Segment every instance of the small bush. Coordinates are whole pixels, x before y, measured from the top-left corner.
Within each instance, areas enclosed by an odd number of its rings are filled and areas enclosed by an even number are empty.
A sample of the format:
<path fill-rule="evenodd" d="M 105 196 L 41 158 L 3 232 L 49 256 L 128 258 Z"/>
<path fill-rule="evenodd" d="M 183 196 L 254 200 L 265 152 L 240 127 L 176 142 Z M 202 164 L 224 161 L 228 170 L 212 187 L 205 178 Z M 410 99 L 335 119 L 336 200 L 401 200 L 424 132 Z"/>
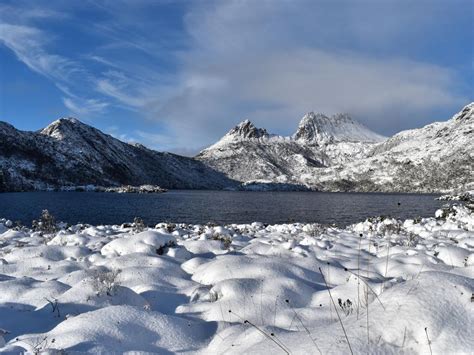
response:
<path fill-rule="evenodd" d="M 42 233 L 43 234 L 52 234 L 56 232 L 57 232 L 57 227 L 56 222 L 54 216 L 51 215 L 48 210 L 43 210 L 39 220 L 33 220 L 32 223 L 32 227 L 34 231 L 37 231 Z"/>
<path fill-rule="evenodd" d="M 100 294 L 105 294 L 108 296 L 113 296 L 115 292 L 116 287 L 119 285 L 118 281 L 118 277 L 121 271 L 120 269 L 113 270 L 104 272 L 98 272 L 94 280 L 93 286 L 95 291 Z"/>
<path fill-rule="evenodd" d="M 135 217 L 134 220 L 133 224 L 132 229 L 135 233 L 139 233 L 145 230 L 146 226 L 142 218 L 138 217 Z"/>
<path fill-rule="evenodd" d="M 57 318 L 61 317 L 60 314 L 59 304 L 57 299 L 53 298 L 54 299 L 50 299 L 46 298 L 46 300 L 51 307 L 52 311 Z"/>
<path fill-rule="evenodd" d="M 221 241 L 222 242 L 225 249 L 229 249 L 232 243 L 232 241 L 230 237 L 221 235 L 220 234 L 216 234 L 212 236 L 212 240 L 213 240 Z"/>
<path fill-rule="evenodd" d="M 402 231 L 402 224 L 398 221 L 392 224 L 383 224 L 380 228 L 380 232 L 386 235 L 397 235 L 401 233 Z"/>
<path fill-rule="evenodd" d="M 408 247 L 413 247 L 417 245 L 418 244 L 419 236 L 411 232 L 410 231 L 407 235 L 405 240 L 404 241 L 404 245 Z"/>
<path fill-rule="evenodd" d="M 326 231 L 326 228 L 323 226 L 319 224 L 311 224 L 306 227 L 306 231 L 308 235 L 314 238 L 318 237 Z"/>
<path fill-rule="evenodd" d="M 176 224 L 172 223 L 167 223 L 166 228 L 167 232 L 171 234 L 173 232 L 176 230 Z"/>
<path fill-rule="evenodd" d="M 15 221 L 14 223 L 13 230 L 17 231 L 21 231 L 25 229 L 25 226 L 23 226 L 21 221 Z"/>

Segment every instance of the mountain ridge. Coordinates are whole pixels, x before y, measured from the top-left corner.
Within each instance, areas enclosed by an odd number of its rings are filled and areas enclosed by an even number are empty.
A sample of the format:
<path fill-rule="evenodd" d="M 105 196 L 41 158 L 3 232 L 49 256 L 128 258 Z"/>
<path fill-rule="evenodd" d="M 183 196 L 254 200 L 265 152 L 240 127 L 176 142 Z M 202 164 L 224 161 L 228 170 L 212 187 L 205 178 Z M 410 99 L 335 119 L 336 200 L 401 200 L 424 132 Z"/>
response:
<path fill-rule="evenodd" d="M 244 120 L 233 128 L 221 139 L 192 158 L 152 150 L 140 145 L 123 142 L 74 118 L 60 118 L 37 132 L 20 131 L 8 123 L 0 121 L 0 191 L 20 191 L 64 186 L 93 184 L 107 186 L 153 184 L 168 188 L 199 189 L 245 189 L 250 186 L 254 190 L 262 186 L 266 189 L 304 189 L 328 191 L 440 192 L 462 188 L 473 189 L 474 153 L 474 103 L 470 103 L 447 121 L 433 123 L 421 128 L 404 131 L 388 138 L 373 132 L 345 114 L 329 116 L 321 114 L 309 113 L 302 118 L 295 134 L 287 137 L 271 134 L 264 128 L 258 128 L 248 120 Z"/>
<path fill-rule="evenodd" d="M 214 169 L 243 182 L 257 180 L 269 180 L 275 182 L 297 184 L 302 184 L 296 175 L 307 174 L 311 173 L 312 168 L 322 168 L 330 166 L 336 163 L 344 163 L 365 154 L 375 142 L 381 141 L 387 138 L 369 130 L 346 114 L 337 114 L 329 117 L 321 113 L 317 114 L 310 112 L 303 116 L 298 125 L 296 132 L 290 136 L 281 136 L 270 134 L 263 128 L 257 128 L 248 120 L 243 121 L 233 128 L 213 145 L 200 152 L 195 158 L 203 161 Z M 237 131 L 241 133 L 242 127 L 260 134 L 235 135 Z"/>
<path fill-rule="evenodd" d="M 392 137 L 387 138 L 370 131 L 346 115 L 342 114 L 329 117 L 322 114 L 309 113 L 301 120 L 296 133 L 290 137 L 276 137 L 270 135 L 261 139 L 221 140 L 200 152 L 196 157 L 215 169 L 238 181 L 254 183 L 260 181 L 285 183 L 302 185 L 312 189 L 330 191 L 441 192 L 463 187 L 474 187 L 473 177 L 474 165 L 474 103 L 470 103 L 448 121 L 432 123 L 424 127 L 400 132 Z M 338 121 L 344 123 L 335 128 L 330 123 Z M 348 130 L 347 126 L 358 127 L 354 130 Z"/>
<path fill-rule="evenodd" d="M 139 185 L 148 184 L 159 185 L 165 188 L 200 189 L 224 188 L 237 185 L 237 183 L 194 159 L 173 154 L 154 151 L 142 146 L 132 145 L 119 140 L 75 119 L 58 119 L 38 132 L 20 131 L 6 123 L 0 123 L 0 191 L 40 190 L 65 186 L 94 184 L 102 186 Z"/>

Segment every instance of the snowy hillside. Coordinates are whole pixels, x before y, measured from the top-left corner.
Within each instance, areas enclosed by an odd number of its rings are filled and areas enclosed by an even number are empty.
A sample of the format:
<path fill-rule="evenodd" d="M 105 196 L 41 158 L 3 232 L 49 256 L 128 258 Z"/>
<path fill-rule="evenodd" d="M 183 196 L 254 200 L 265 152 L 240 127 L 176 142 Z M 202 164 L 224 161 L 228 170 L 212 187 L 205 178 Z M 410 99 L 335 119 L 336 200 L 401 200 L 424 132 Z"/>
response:
<path fill-rule="evenodd" d="M 107 226 L 77 225 L 54 231 L 54 224 L 44 223 L 34 231 L 27 228 L 12 228 L 11 221 L 0 220 L 0 353 L 104 353 L 267 354 L 393 354 L 439 354 L 470 353 L 474 347 L 472 296 L 474 289 L 474 214 L 465 206 L 436 211 L 436 218 L 400 220 L 375 218 L 342 229 L 314 224 L 287 224 L 266 226 L 260 223 L 242 225 L 212 226 L 161 223 L 151 229 L 139 225 Z"/>
<path fill-rule="evenodd" d="M 258 129 L 250 121 L 244 121 L 231 130 L 220 140 L 212 146 L 202 151 L 196 158 L 204 162 L 213 168 L 226 174 L 236 180 L 242 181 L 255 180 L 267 180 L 281 183 L 292 182 L 292 176 L 307 172 L 307 167 L 317 167 L 322 166 L 323 157 L 316 155 L 311 148 L 297 143 L 292 139 L 285 137 L 270 135 L 263 129 Z"/>
<path fill-rule="evenodd" d="M 382 141 L 387 138 L 370 130 L 358 122 L 354 120 L 347 114 L 337 114 L 329 117 L 319 113 L 310 112 L 303 117 L 299 124 L 297 131 L 294 135 L 294 139 L 309 144 L 314 144 L 321 145 L 338 142 L 357 142 L 374 143 Z"/>
<path fill-rule="evenodd" d="M 133 145 L 122 142 L 73 118 L 61 118 L 39 132 L 23 132 L 4 122 L 0 122 L 0 190 L 19 190 L 42 189 L 67 185 L 86 185 L 91 184 L 104 186 L 153 184 L 168 188 L 221 188 L 234 183 L 220 173 L 214 171 L 196 160 L 168 153 L 161 153 L 150 150 L 140 145 Z"/>
<path fill-rule="evenodd" d="M 197 158 L 230 178 L 244 182 L 259 180 L 305 186 L 311 189 L 334 191 L 375 191 L 428 192 L 449 191 L 457 189 L 467 189 L 474 184 L 474 103 L 471 103 L 449 121 L 434 123 L 422 128 L 402 132 L 388 139 L 371 131 L 346 115 L 341 114 L 328 117 L 321 114 L 309 113 L 303 117 L 295 134 L 291 137 L 281 137 L 269 135 L 265 130 L 261 129 L 258 138 L 247 136 L 236 137 L 231 133 L 236 131 L 237 127 L 232 130 L 217 143 L 201 152 Z"/>
<path fill-rule="evenodd" d="M 335 115 L 330 118 L 321 114 L 309 113 L 303 117 L 295 134 L 291 137 L 284 137 L 270 134 L 264 129 L 257 128 L 248 120 L 244 121 L 231 130 L 218 142 L 200 153 L 197 158 L 215 169 L 224 173 L 233 179 L 245 182 L 252 181 L 270 181 L 282 184 L 292 184 L 296 186 L 301 184 L 301 176 L 313 173 L 315 168 L 322 168 L 336 163 L 343 163 L 361 157 L 377 142 L 382 141 L 383 137 L 369 130 L 346 115 Z"/>
<path fill-rule="evenodd" d="M 308 176 L 308 183 L 326 186 L 330 189 L 335 189 L 338 184 L 342 189 L 396 191 L 408 192 L 412 191 L 433 192 L 460 190 L 471 190 L 474 184 L 474 102 L 465 107 L 449 121 L 433 123 L 422 128 L 402 132 L 375 146 L 368 153 L 365 159 L 358 160 L 342 166 L 336 166 L 324 170 L 317 176 Z"/>

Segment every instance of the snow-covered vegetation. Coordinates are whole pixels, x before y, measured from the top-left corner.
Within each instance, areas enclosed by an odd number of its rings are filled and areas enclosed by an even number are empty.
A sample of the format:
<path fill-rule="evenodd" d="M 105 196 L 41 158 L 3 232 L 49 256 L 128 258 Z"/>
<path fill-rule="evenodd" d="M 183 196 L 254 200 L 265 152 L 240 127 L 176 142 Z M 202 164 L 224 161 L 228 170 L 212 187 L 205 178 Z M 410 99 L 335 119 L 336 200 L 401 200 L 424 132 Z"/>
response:
<path fill-rule="evenodd" d="M 159 224 L 149 229 L 138 219 L 131 225 L 100 226 L 56 224 L 53 217 L 45 211 L 32 230 L 0 219 L 0 351 L 39 353 L 48 349 L 50 353 L 80 351 L 108 353 L 130 351 L 165 353 L 173 352 L 210 354 L 229 353 L 273 354 L 410 353 L 470 353 L 474 347 L 472 334 L 474 274 L 474 213 L 462 205 L 437 211 L 436 217 L 401 221 L 388 218 L 374 218 L 342 229 L 314 224 L 265 225 L 260 223 L 220 226 L 209 225 Z"/>

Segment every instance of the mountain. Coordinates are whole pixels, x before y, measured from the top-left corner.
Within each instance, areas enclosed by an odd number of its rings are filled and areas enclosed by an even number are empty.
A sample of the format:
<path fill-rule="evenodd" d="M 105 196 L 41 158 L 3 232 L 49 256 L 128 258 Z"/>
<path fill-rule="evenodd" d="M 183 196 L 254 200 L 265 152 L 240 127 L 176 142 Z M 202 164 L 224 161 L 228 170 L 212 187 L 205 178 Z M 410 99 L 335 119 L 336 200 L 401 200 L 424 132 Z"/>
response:
<path fill-rule="evenodd" d="M 0 190 L 12 191 L 50 188 L 68 185 L 82 185 L 91 184 L 105 186 L 155 184 L 166 188 L 211 189 L 235 186 L 235 182 L 197 160 L 168 153 L 155 152 L 140 145 L 134 145 L 122 142 L 73 118 L 62 118 L 54 122 L 39 132 L 21 132 L 5 122 L 0 122 Z"/>
<path fill-rule="evenodd" d="M 321 169 L 337 163 L 344 163 L 355 159 L 366 153 L 376 143 L 386 138 L 373 132 L 348 116 L 344 114 L 335 115 L 331 117 L 311 112 L 305 115 L 302 119 L 295 134 L 290 137 L 284 137 L 270 134 L 264 129 L 256 128 L 248 119 L 242 122 L 231 130 L 220 140 L 215 144 L 199 153 L 196 158 L 217 170 L 236 180 L 243 181 L 265 180 L 283 184 L 302 185 L 301 177 L 317 173 Z"/>
<path fill-rule="evenodd" d="M 299 144 L 292 139 L 268 134 L 265 130 L 256 128 L 250 121 L 244 121 L 231 130 L 220 140 L 215 144 L 199 153 L 196 158 L 214 169 L 222 172 L 238 181 L 259 180 L 268 180 L 281 183 L 291 183 L 295 179 L 291 178 L 307 171 L 307 167 L 323 167 L 323 157 L 315 153 L 311 147 Z"/>
<path fill-rule="evenodd" d="M 295 140 L 310 144 L 324 145 L 325 144 L 340 142 L 355 142 L 376 143 L 384 140 L 387 138 L 370 130 L 360 123 L 354 120 L 347 114 L 337 114 L 330 117 L 320 113 L 316 114 L 314 112 L 310 112 L 303 117 L 300 122 L 297 130 L 293 137 Z"/>
<path fill-rule="evenodd" d="M 431 124 L 422 128 L 401 132 L 388 139 L 370 130 L 345 114 L 340 114 L 329 117 L 322 114 L 309 113 L 302 118 L 295 134 L 290 137 L 282 137 L 269 134 L 263 129 L 257 129 L 248 121 L 243 122 L 233 129 L 215 144 L 199 153 L 196 158 L 233 179 L 252 185 L 261 182 L 263 186 L 272 183 L 281 183 L 307 187 L 311 189 L 333 191 L 438 192 L 465 188 L 474 189 L 474 102 L 465 107 L 450 120 Z M 244 125 L 261 134 L 251 136 L 239 133 Z"/>
<path fill-rule="evenodd" d="M 405 131 L 399 133 L 387 140 L 374 146 L 368 153 L 365 159 L 357 160 L 343 167 L 336 167 L 329 169 L 309 183 L 314 184 L 320 184 L 334 190 L 333 182 L 337 182 L 349 190 L 418 192 L 431 192 L 450 191 L 459 189 L 469 190 L 474 187 L 474 103 L 470 103 L 448 121 L 432 123 L 422 128 Z"/>
<path fill-rule="evenodd" d="M 93 184 L 103 186 L 155 184 L 167 188 L 194 189 L 248 189 L 252 190 L 305 189 L 329 191 L 439 192 L 474 189 L 474 103 L 470 103 L 448 121 L 433 123 L 422 128 L 404 131 L 388 139 L 373 132 L 346 114 L 338 114 L 330 117 L 322 114 L 309 113 L 302 118 L 294 134 L 288 137 L 274 135 L 246 120 L 234 127 L 218 142 L 202 151 L 194 159 L 169 153 L 153 151 L 141 145 L 124 143 L 73 118 L 61 118 L 38 132 L 19 131 L 8 123 L 0 122 L 0 191 L 18 191 Z"/>

